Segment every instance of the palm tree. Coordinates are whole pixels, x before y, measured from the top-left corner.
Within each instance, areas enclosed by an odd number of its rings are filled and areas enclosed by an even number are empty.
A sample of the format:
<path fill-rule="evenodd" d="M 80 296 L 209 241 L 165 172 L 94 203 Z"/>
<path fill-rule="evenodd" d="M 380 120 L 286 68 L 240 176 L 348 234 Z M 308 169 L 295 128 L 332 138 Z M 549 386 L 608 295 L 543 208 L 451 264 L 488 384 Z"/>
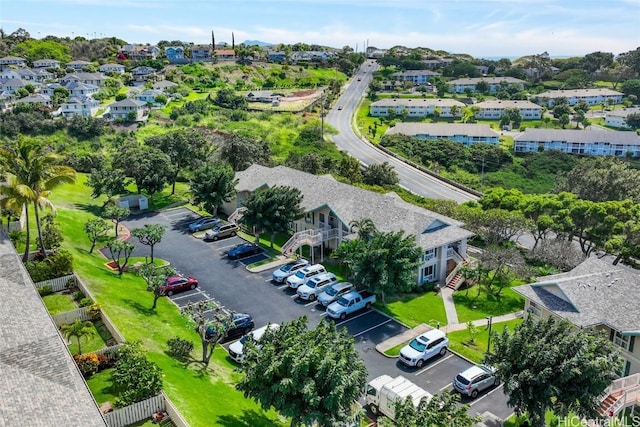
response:
<path fill-rule="evenodd" d="M 33 204 L 40 249 L 46 258 L 46 249 L 43 242 L 40 218 L 40 210 L 47 208 L 55 211 L 55 207 L 49 199 L 52 189 L 64 183 L 71 183 L 75 182 L 76 173 L 74 169 L 67 166 L 60 165 L 60 157 L 54 153 L 46 151 L 44 145 L 36 140 L 20 137 L 14 147 L 0 149 L 0 162 L 8 173 L 15 175 L 17 183 L 22 184 L 22 193 Z"/>
<path fill-rule="evenodd" d="M 61 330 L 66 339 L 70 341 L 71 339 L 75 337 L 77 341 L 78 347 L 78 354 L 82 354 L 80 340 L 86 338 L 95 334 L 93 325 L 90 321 L 86 321 L 76 320 L 73 324 L 67 325 L 62 326 Z"/>
<path fill-rule="evenodd" d="M 365 218 L 358 220 L 354 220 L 349 223 L 350 232 L 357 232 L 359 240 L 370 240 L 377 230 L 375 225 L 372 220 L 367 218 Z"/>
<path fill-rule="evenodd" d="M 26 229 L 26 240 L 25 249 L 23 257 L 23 262 L 28 261 L 30 234 L 30 226 L 28 212 L 28 204 L 31 199 L 31 190 L 26 186 L 19 183 L 15 175 L 8 173 L 5 176 L 5 182 L 0 184 L 0 195 L 5 196 L 0 201 L 0 208 L 13 212 L 18 218 L 24 209 L 26 221 L 25 225 Z"/>

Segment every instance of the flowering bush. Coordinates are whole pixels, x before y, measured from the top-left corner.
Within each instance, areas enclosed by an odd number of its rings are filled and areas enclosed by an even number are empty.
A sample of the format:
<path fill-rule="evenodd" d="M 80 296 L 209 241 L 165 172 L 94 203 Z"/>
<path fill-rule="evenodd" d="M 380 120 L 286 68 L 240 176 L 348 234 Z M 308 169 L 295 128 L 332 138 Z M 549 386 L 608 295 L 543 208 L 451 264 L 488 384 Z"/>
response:
<path fill-rule="evenodd" d="M 91 376 L 97 372 L 100 366 L 100 359 L 98 355 L 94 353 L 86 353 L 88 354 L 76 355 L 73 356 L 76 363 L 82 374 L 87 378 Z M 100 355 L 102 356 L 106 358 L 106 356 Z"/>

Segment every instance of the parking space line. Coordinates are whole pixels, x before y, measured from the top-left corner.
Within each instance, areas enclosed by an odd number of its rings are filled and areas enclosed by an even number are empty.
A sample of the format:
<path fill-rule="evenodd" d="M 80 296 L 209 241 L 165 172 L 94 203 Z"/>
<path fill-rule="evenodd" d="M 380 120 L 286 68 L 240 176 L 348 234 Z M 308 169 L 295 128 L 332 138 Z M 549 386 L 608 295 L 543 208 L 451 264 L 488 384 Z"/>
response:
<path fill-rule="evenodd" d="M 327 312 L 325 311 L 322 312 L 318 315 L 321 317 L 327 316 Z"/>
<path fill-rule="evenodd" d="M 173 298 L 169 298 L 172 300 L 175 300 L 193 296 L 197 294 L 201 294 L 206 296 L 208 299 L 209 297 L 205 292 L 201 291 L 197 291 L 191 294 L 177 296 Z"/>
<path fill-rule="evenodd" d="M 353 336 L 354 338 L 359 336 L 372 330 L 384 325 L 385 324 L 390 322 L 394 319 L 389 319 L 384 322 L 377 325 L 369 328 L 354 335 Z"/>
<path fill-rule="evenodd" d="M 286 289 L 289 286 L 286 284 L 280 286 L 279 285 L 277 289 L 280 290 Z"/>
<path fill-rule="evenodd" d="M 356 319 L 372 312 L 374 311 L 372 310 L 368 310 L 356 316 L 338 323 L 337 322 L 336 326 L 339 326 L 343 324 Z"/>
<path fill-rule="evenodd" d="M 469 406 L 472 406 L 477 403 L 483 399 L 487 397 L 496 391 L 502 388 L 503 384 L 502 383 L 489 392 L 480 397 L 475 399 L 474 401 L 469 404 Z"/>
<path fill-rule="evenodd" d="M 450 388 L 452 385 L 452 383 L 449 383 L 440 389 L 438 390 L 441 392 L 446 389 Z"/>
<path fill-rule="evenodd" d="M 265 282 L 272 282 L 274 281 L 270 278 L 266 279 L 265 278 Z"/>
<path fill-rule="evenodd" d="M 312 300 L 312 301 L 304 305 L 306 306 L 304 307 L 308 307 L 312 305 L 316 305 L 318 303 L 314 300 Z"/>
<path fill-rule="evenodd" d="M 290 296 L 291 299 L 295 299 L 298 298 L 298 294 L 297 293 Z"/>
<path fill-rule="evenodd" d="M 454 357 L 453 353 L 449 353 L 449 355 L 447 356 L 435 363 L 415 373 L 414 375 L 417 376 L 429 370 L 430 369 L 435 367 L 444 362 L 450 358 Z"/>

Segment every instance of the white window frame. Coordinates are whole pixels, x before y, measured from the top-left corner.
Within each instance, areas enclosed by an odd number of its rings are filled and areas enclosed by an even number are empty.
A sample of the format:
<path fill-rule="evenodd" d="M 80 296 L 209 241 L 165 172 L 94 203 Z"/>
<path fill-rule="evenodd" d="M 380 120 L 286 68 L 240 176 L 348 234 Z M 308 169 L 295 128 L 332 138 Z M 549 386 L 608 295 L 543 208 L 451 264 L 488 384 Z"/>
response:
<path fill-rule="evenodd" d="M 422 278 L 423 282 L 431 282 L 436 280 L 437 279 L 436 272 L 436 266 L 437 265 L 433 264 L 432 265 L 424 266 L 422 269 Z M 427 274 L 427 270 L 431 270 L 429 274 Z"/>
<path fill-rule="evenodd" d="M 623 336 L 619 331 L 615 330 L 614 329 L 613 343 L 618 346 L 627 351 L 629 350 L 629 349 L 631 338 L 630 336 Z"/>
<path fill-rule="evenodd" d="M 431 248 L 433 249 L 429 249 L 424 252 L 424 261 L 428 261 L 436 257 L 436 248 Z"/>
<path fill-rule="evenodd" d="M 529 301 L 529 306 L 527 310 L 528 314 L 540 318 L 542 317 L 542 313 L 540 308 L 535 302 L 531 301 Z"/>

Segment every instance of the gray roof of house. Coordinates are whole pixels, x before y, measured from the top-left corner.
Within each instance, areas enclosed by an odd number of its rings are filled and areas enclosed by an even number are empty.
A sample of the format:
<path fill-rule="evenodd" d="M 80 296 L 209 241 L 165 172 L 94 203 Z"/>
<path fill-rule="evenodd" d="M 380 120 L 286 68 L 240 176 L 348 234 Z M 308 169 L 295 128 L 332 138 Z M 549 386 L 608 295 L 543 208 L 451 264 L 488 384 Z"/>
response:
<path fill-rule="evenodd" d="M 144 106 L 147 104 L 146 103 L 135 99 L 127 98 L 122 100 L 114 102 L 110 104 L 109 103 L 109 107 L 139 107 Z"/>
<path fill-rule="evenodd" d="M 162 80 L 157 82 L 156 81 L 153 85 L 153 88 L 156 89 L 164 89 L 166 88 L 178 86 L 179 85 L 175 83 L 168 80 Z"/>
<path fill-rule="evenodd" d="M 582 97 L 602 95 L 603 96 L 622 96 L 623 93 L 615 91 L 611 89 L 605 88 L 596 88 L 592 89 L 582 89 L 560 90 L 553 90 L 540 93 L 534 96 L 541 98 L 553 98 L 564 97 L 568 98 L 576 96 L 577 97 Z"/>
<path fill-rule="evenodd" d="M 95 402 L 92 397 L 63 340 L 8 238 L 0 234 L 0 325 L 0 389 L 2 393 L 2 404 L 0 412 L 0 426 L 76 426 L 81 427 L 106 425 Z"/>
<path fill-rule="evenodd" d="M 525 108 L 530 109 L 537 109 L 541 110 L 543 108 L 541 106 L 530 101 L 524 100 L 487 100 L 474 105 L 482 109 L 489 108 L 497 109 L 495 108 L 516 108 L 521 109 Z"/>
<path fill-rule="evenodd" d="M 303 194 L 302 208 L 307 213 L 327 205 L 344 224 L 364 219 L 371 219 L 378 230 L 383 232 L 400 231 L 415 235 L 417 243 L 425 249 L 437 247 L 472 236 L 473 233 L 462 228 L 462 223 L 456 220 L 430 211 L 406 202 L 394 193 L 381 194 L 338 182 L 330 176 L 319 176 L 282 166 L 270 168 L 255 164 L 247 169 L 236 174 L 238 181 L 237 190 L 251 192 L 261 187 L 288 186 L 298 188 Z M 449 225 L 424 234 L 426 228 L 441 223 Z"/>
<path fill-rule="evenodd" d="M 512 77 L 480 77 L 478 78 L 461 78 L 449 81 L 447 84 L 452 85 L 460 84 L 463 85 L 467 85 L 476 84 L 481 81 L 484 81 L 491 85 L 492 84 L 500 84 L 501 82 L 505 82 L 511 84 L 523 84 L 527 83 L 523 80 Z"/>
<path fill-rule="evenodd" d="M 557 315 L 568 320 L 577 326 L 586 327 L 605 324 L 623 333 L 630 335 L 640 335 L 640 293 L 637 289 L 640 285 L 640 271 L 621 265 L 614 266 L 610 260 L 605 261 L 596 257 L 591 257 L 569 272 L 540 278 L 538 282 L 513 288 L 513 290 L 534 302 L 545 307 Z"/>
<path fill-rule="evenodd" d="M 631 114 L 635 114 L 640 113 L 640 107 L 633 107 L 629 108 L 626 108 L 614 110 L 606 113 L 606 116 L 622 117 L 625 118 L 629 115 Z"/>
<path fill-rule="evenodd" d="M 523 141 L 552 142 L 557 141 L 571 143 L 593 143 L 597 142 L 601 143 L 618 144 L 640 144 L 640 137 L 635 131 L 615 131 L 617 132 L 594 130 L 556 129 L 526 128 L 524 132 L 513 138 L 515 142 Z"/>
<path fill-rule="evenodd" d="M 423 135 L 428 135 L 442 137 L 452 137 L 458 135 L 486 137 L 499 137 L 499 133 L 491 129 L 489 125 L 481 124 L 457 123 L 422 123 L 402 122 L 387 130 L 387 134 Z"/>
<path fill-rule="evenodd" d="M 398 99 L 392 98 L 394 99 L 383 99 L 372 102 L 371 107 L 383 107 L 394 108 L 398 106 L 405 106 L 407 107 L 415 105 L 420 106 L 433 106 L 437 107 L 441 106 L 450 107 L 454 105 L 458 106 L 462 108 L 466 107 L 466 104 L 451 98 L 402 98 Z"/>
<path fill-rule="evenodd" d="M 406 71 L 393 73 L 392 76 L 404 77 L 405 76 L 439 76 L 440 74 L 436 72 L 429 70 L 408 70 Z"/>

